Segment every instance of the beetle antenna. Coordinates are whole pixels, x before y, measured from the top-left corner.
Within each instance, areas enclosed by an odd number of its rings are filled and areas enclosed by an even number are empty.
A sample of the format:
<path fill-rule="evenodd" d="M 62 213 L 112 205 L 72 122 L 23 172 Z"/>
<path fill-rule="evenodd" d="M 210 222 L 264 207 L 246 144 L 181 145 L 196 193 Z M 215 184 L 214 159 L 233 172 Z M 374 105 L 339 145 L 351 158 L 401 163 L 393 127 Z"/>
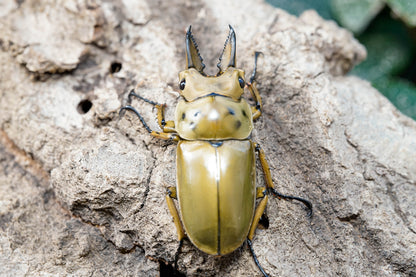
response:
<path fill-rule="evenodd" d="M 306 207 L 308 210 L 307 216 L 310 217 L 312 217 L 313 213 L 313 206 L 311 202 L 305 199 L 299 197 L 287 195 L 283 195 L 273 188 L 270 188 L 271 193 L 279 198 L 282 198 L 288 200 L 296 200 L 303 203 Z"/>
<path fill-rule="evenodd" d="M 124 110 L 129 110 L 134 112 L 138 117 L 148 132 L 151 133 L 152 131 L 139 112 L 133 107 L 129 105 L 125 105 L 127 106 L 121 108 L 119 112 L 119 115 L 122 116 L 124 115 Z M 154 106 L 160 105 L 159 104 L 155 102 L 141 96 L 136 93 L 135 93 L 134 89 L 132 89 L 129 94 L 127 103 L 130 104 L 132 100 L 132 97 L 135 97 L 141 100 Z"/>
<path fill-rule="evenodd" d="M 128 103 L 132 103 L 131 102 L 133 96 L 141 100 L 142 100 L 147 103 L 151 104 L 155 106 L 159 105 L 159 104 L 155 102 L 141 96 L 135 93 L 134 89 L 132 89 L 129 94 L 128 97 Z"/>
<path fill-rule="evenodd" d="M 129 105 L 126 106 L 121 108 L 119 112 L 119 115 L 122 116 L 124 115 L 124 110 L 129 110 L 134 112 L 138 117 L 146 129 L 149 133 L 152 133 L 152 131 L 145 121 L 144 119 L 137 110 L 133 107 Z"/>
<path fill-rule="evenodd" d="M 255 79 L 255 78 L 257 71 L 257 63 L 258 57 L 260 54 L 264 54 L 261 52 L 256 51 L 255 53 L 254 68 L 252 74 L 250 78 L 250 83 L 252 84 Z"/>
<path fill-rule="evenodd" d="M 264 277 L 268 277 L 267 273 L 264 270 L 260 264 L 254 251 L 251 240 L 247 238 L 247 241 L 250 251 L 257 266 L 264 276 Z"/>

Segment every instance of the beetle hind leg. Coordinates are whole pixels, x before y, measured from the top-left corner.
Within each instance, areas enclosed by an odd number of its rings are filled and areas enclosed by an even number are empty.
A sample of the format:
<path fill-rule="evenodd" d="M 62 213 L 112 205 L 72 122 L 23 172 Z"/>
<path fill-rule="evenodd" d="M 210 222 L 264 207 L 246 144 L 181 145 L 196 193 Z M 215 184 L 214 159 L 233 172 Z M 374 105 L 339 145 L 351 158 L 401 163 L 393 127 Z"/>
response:
<path fill-rule="evenodd" d="M 250 229 L 249 233 L 247 237 L 247 241 L 250 251 L 257 266 L 262 273 L 265 277 L 268 277 L 264 270 L 260 264 L 254 251 L 252 244 L 252 240 L 254 236 L 255 231 L 257 228 L 259 221 L 263 214 L 267 205 L 268 200 L 267 189 L 266 187 L 258 187 L 257 190 L 256 194 L 256 198 L 262 198 L 255 211 L 254 217 Z"/>
<path fill-rule="evenodd" d="M 180 241 L 184 239 L 185 235 L 185 233 L 181 223 L 178 211 L 173 201 L 173 199 L 177 199 L 176 187 L 168 187 L 167 190 L 165 198 L 166 199 L 169 210 L 173 218 L 174 223 L 177 230 L 178 236 L 178 240 Z"/>
<path fill-rule="evenodd" d="M 252 241 L 248 238 L 247 239 L 247 243 L 248 245 L 253 258 L 257 266 L 262 273 L 265 277 L 268 277 L 267 273 L 265 272 L 263 268 L 260 264 L 255 253 L 252 245 Z"/>
<path fill-rule="evenodd" d="M 264 187 L 258 187 L 257 190 L 256 194 L 256 198 L 262 198 L 255 211 L 254 218 L 253 216 L 252 224 L 250 228 L 249 233 L 247 237 L 250 240 L 252 240 L 254 236 L 255 231 L 257 228 L 259 221 L 263 214 L 267 205 L 268 200 L 267 189 Z"/>
<path fill-rule="evenodd" d="M 174 223 L 177 230 L 178 239 L 179 241 L 179 245 L 176 253 L 175 256 L 174 265 L 176 269 L 178 260 L 183 244 L 183 242 L 186 236 L 181 222 L 180 219 L 178 211 L 174 203 L 173 199 L 177 199 L 176 187 L 168 187 L 167 190 L 165 198 L 166 199 L 169 210 L 173 218 Z"/>

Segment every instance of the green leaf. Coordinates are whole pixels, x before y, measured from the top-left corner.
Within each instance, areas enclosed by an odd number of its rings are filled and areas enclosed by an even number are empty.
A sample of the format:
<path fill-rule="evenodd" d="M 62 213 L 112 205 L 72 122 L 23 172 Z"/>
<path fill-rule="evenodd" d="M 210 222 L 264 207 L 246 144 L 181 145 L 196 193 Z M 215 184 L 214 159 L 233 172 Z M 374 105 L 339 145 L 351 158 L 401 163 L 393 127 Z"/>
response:
<path fill-rule="evenodd" d="M 366 60 L 352 70 L 352 73 L 370 81 L 373 81 L 384 76 L 400 74 L 403 70 L 409 66 L 413 59 L 414 55 L 414 47 L 412 43 L 412 40 L 403 24 L 390 18 L 388 15 L 383 15 L 375 20 L 367 31 L 362 35 L 358 37 L 360 41 L 367 49 L 368 54 Z"/>
<path fill-rule="evenodd" d="M 408 81 L 400 78 L 390 77 L 392 78 L 381 78 L 373 82 L 373 86 L 376 88 L 386 96 L 402 113 L 416 120 L 416 86 Z"/>
<path fill-rule="evenodd" d="M 414 0 L 384 0 L 389 6 L 397 16 L 404 20 L 409 26 L 414 27 L 416 26 L 416 1 Z"/>
<path fill-rule="evenodd" d="M 407 67 L 410 61 L 411 53 L 406 45 L 401 44 L 394 35 L 390 34 L 375 33 L 366 35 L 360 40 L 366 47 L 368 51 L 368 55 L 366 60 L 352 70 L 352 73 L 371 81 L 386 75 L 392 75 L 397 74 Z"/>
<path fill-rule="evenodd" d="M 331 0 L 331 6 L 333 14 L 340 24 L 350 30 L 356 34 L 358 34 L 365 30 L 365 29 L 373 18 L 378 14 L 385 5 L 382 0 Z"/>

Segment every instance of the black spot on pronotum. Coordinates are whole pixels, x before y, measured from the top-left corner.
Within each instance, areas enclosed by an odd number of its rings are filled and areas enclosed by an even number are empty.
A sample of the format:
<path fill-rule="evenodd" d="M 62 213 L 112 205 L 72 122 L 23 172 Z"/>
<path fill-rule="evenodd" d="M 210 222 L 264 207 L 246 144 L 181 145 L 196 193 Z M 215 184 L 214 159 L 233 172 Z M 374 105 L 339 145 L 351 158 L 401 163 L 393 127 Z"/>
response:
<path fill-rule="evenodd" d="M 200 111 L 198 111 L 194 113 L 194 117 L 197 117 L 200 113 Z"/>
<path fill-rule="evenodd" d="M 229 107 L 227 108 L 230 115 L 235 115 L 235 111 L 231 108 Z"/>
<path fill-rule="evenodd" d="M 80 101 L 77 107 L 77 111 L 81 114 L 85 114 L 90 110 L 92 106 L 92 102 L 88 99 L 83 99 L 85 100 Z"/>
<path fill-rule="evenodd" d="M 183 121 L 186 117 L 186 114 L 184 113 L 182 113 L 181 118 Z"/>
<path fill-rule="evenodd" d="M 245 117 L 247 117 L 247 115 L 245 111 L 246 110 L 242 110 L 242 115 Z"/>
<path fill-rule="evenodd" d="M 235 128 L 238 129 L 240 128 L 242 124 L 240 120 L 237 120 L 235 123 Z"/>
<path fill-rule="evenodd" d="M 120 71 L 122 67 L 122 64 L 119 62 L 112 62 L 110 66 L 110 72 L 112 73 L 116 73 Z"/>

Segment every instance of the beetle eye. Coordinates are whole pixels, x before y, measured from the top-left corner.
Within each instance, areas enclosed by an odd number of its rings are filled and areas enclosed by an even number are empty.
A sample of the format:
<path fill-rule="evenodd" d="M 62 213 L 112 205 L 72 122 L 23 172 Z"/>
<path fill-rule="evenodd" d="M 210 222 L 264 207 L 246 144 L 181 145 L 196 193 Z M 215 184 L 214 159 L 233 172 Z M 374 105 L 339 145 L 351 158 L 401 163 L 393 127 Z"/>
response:
<path fill-rule="evenodd" d="M 241 88 L 244 88 L 245 84 L 244 80 L 243 80 L 240 76 L 238 80 Z"/>
<path fill-rule="evenodd" d="M 186 82 L 185 79 L 182 79 L 180 82 L 179 86 L 180 90 L 184 90 Z"/>

